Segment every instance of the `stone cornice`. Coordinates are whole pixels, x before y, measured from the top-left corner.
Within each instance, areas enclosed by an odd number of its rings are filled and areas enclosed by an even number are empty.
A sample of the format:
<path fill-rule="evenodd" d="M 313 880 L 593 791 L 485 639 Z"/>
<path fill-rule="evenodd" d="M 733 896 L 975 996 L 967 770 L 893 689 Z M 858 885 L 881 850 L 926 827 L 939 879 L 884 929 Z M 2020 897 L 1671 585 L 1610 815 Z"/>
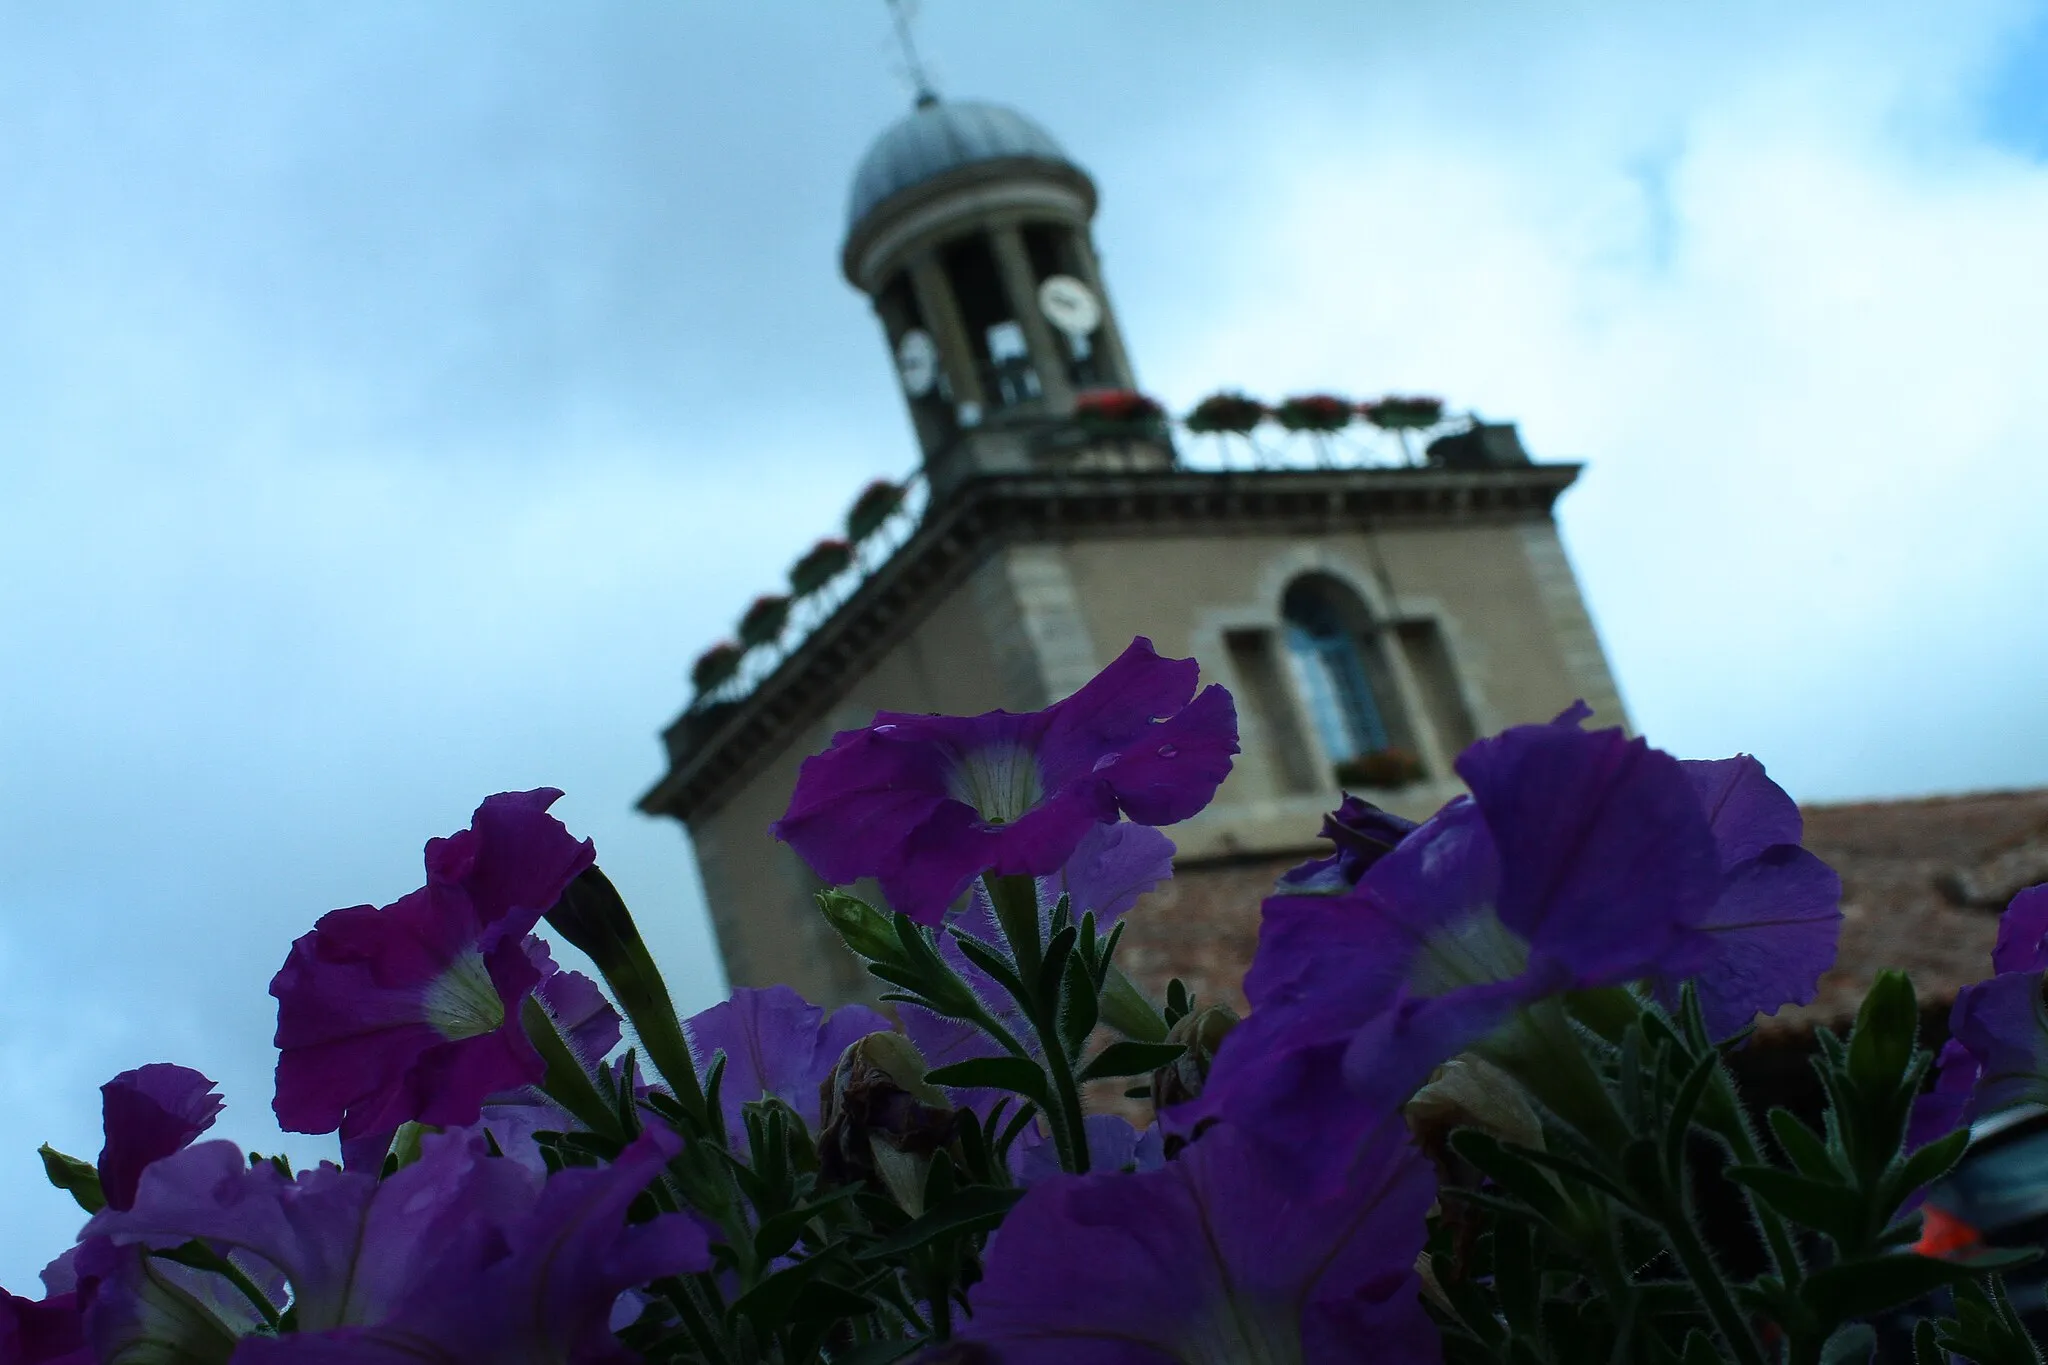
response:
<path fill-rule="evenodd" d="M 825 714 L 844 688 L 915 627 L 938 601 L 996 550 L 1013 543 L 1178 535 L 1205 528 L 1295 533 L 1544 518 L 1581 469 L 1577 464 L 1531 464 L 1476 470 L 1417 468 L 1211 472 L 1180 470 L 1000 475 L 972 478 L 931 509 L 910 539 L 743 700 L 683 715 L 665 731 L 670 772 L 639 801 L 641 811 L 684 819 L 719 808 L 735 786 L 773 757 L 793 730 Z"/>

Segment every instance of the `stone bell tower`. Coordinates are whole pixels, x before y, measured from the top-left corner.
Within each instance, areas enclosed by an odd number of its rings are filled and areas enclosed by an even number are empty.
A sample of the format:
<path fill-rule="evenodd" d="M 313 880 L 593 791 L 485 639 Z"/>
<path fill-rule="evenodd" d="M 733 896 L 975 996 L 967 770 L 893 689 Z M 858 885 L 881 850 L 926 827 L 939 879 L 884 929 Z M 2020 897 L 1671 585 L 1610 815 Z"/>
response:
<path fill-rule="evenodd" d="M 786 807 L 802 759 L 881 709 L 959 714 L 1040 708 L 1076 689 L 1140 634 L 1169 656 L 1191 656 L 1236 695 L 1245 750 L 1209 810 L 1169 832 L 1179 847 L 1175 879 L 1133 910 L 1125 966 L 1154 987 L 1177 974 L 1206 996 L 1233 995 L 1255 944 L 1258 904 L 1280 869 L 1317 850 L 1320 819 L 1346 789 L 1418 818 L 1461 791 L 1451 761 L 1477 734 L 1552 716 L 1583 697 L 1604 724 L 1627 720 L 1551 515 L 1579 466 L 1530 461 L 1512 427 L 1444 416 L 1430 400 L 1387 400 L 1364 409 L 1378 427 L 1418 429 L 1360 437 L 1355 405 L 1319 395 L 1280 405 L 1277 425 L 1259 404 L 1223 394 L 1179 424 L 1142 396 L 1091 235 L 1097 186 L 1039 124 L 1000 106 L 925 95 L 872 145 L 855 175 L 841 267 L 877 313 L 920 450 L 920 474 L 868 490 L 848 518 L 848 546 L 828 539 L 797 563 L 790 592 L 750 611 L 735 645 L 706 652 L 695 697 L 664 733 L 669 769 L 639 805 L 686 825 L 732 983 L 788 983 L 821 1003 L 876 990 L 815 911 L 818 878 L 767 830 Z"/>
<path fill-rule="evenodd" d="M 993 103 L 943 101 L 925 90 L 911 114 L 888 129 L 867 152 L 855 175 L 841 265 L 847 279 L 870 298 L 887 337 L 935 495 L 978 475 L 1074 463 L 1084 443 L 1072 422 L 1078 391 L 1135 389 L 1136 384 L 1113 309 L 1108 302 L 1089 227 L 1098 201 L 1094 182 L 1039 125 Z M 1172 456 L 1165 446 L 1124 442 L 1115 462 L 1138 467 L 1166 467 Z"/>

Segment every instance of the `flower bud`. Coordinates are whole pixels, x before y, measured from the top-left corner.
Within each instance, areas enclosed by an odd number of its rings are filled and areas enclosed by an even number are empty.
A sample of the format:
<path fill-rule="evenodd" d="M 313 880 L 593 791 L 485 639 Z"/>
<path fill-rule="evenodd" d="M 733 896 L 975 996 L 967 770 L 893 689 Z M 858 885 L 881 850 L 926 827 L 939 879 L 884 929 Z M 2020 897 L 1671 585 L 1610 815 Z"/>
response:
<path fill-rule="evenodd" d="M 880 1032 L 867 1035 L 848 1047 L 821 1088 L 821 1125 L 818 1142 L 821 1181 L 829 1186 L 860 1182 L 887 1193 L 914 1218 L 923 1211 L 923 1185 L 935 1153 L 954 1144 L 959 1120 L 944 1093 L 924 1080 L 926 1067 L 915 1047 L 899 1033 Z"/>
<path fill-rule="evenodd" d="M 1474 1054 L 1457 1056 L 1437 1069 L 1431 1080 L 1417 1091 L 1405 1107 L 1404 1115 L 1419 1146 L 1442 1164 L 1448 1155 L 1448 1138 L 1455 1129 L 1472 1128 L 1509 1143 L 1539 1150 L 1544 1148 L 1541 1121 L 1517 1082 L 1503 1070 Z"/>
<path fill-rule="evenodd" d="M 1154 1072 L 1151 1081 L 1152 1098 L 1155 1109 L 1160 1110 L 1195 1099 L 1202 1092 L 1216 1053 L 1224 1038 L 1240 1021 L 1234 1011 L 1222 1004 L 1212 1004 L 1184 1016 L 1168 1032 L 1166 1041 L 1187 1048 L 1179 1058 Z"/>
<path fill-rule="evenodd" d="M 603 976 L 619 1006 L 633 1026 L 646 1055 L 686 1108 L 701 1115 L 704 1101 L 694 1063 L 666 985 L 621 895 L 601 870 L 593 865 L 576 877 L 545 916 L 549 926 L 590 958 Z"/>
<path fill-rule="evenodd" d="M 1301 895 L 1342 895 L 1351 891 L 1370 867 L 1418 827 L 1415 823 L 1347 793 L 1338 811 L 1327 814 L 1319 836 L 1336 846 L 1332 856 L 1307 862 L 1282 875 L 1276 888 L 1277 893 Z"/>
<path fill-rule="evenodd" d="M 855 954 L 868 961 L 888 961 L 899 957 L 902 950 L 889 917 L 858 897 L 837 889 L 828 889 L 818 893 L 820 911 L 844 942 Z"/>

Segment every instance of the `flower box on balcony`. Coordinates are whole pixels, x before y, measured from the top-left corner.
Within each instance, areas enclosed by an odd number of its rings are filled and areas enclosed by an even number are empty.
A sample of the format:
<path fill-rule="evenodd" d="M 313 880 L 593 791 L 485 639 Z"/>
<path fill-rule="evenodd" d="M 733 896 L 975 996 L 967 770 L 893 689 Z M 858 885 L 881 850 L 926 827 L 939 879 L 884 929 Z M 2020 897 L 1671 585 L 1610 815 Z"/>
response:
<path fill-rule="evenodd" d="M 818 591 L 844 571 L 852 563 L 852 548 L 849 542 L 835 538 L 820 541 L 791 567 L 789 579 L 794 597 L 806 597 Z"/>
<path fill-rule="evenodd" d="M 1422 780 L 1425 774 L 1419 757 L 1407 749 L 1388 748 L 1359 755 L 1336 764 L 1335 775 L 1339 786 L 1345 789 L 1398 789 Z"/>
<path fill-rule="evenodd" d="M 1444 403 L 1439 398 L 1416 396 L 1389 396 L 1376 401 L 1360 404 L 1358 411 L 1371 424 L 1386 430 L 1419 430 L 1437 425 L 1443 419 Z"/>
<path fill-rule="evenodd" d="M 1300 432 L 1331 433 L 1342 429 L 1351 423 L 1357 410 L 1352 401 L 1325 394 L 1311 394 L 1292 397 L 1281 403 L 1275 411 L 1275 416 L 1282 426 L 1291 431 Z"/>
<path fill-rule="evenodd" d="M 905 495 L 903 486 L 888 480 L 877 480 L 866 486 L 847 513 L 846 526 L 849 541 L 858 544 L 874 534 L 901 505 Z"/>
<path fill-rule="evenodd" d="M 711 692 L 735 675 L 744 653 L 736 643 L 726 641 L 715 644 L 704 651 L 694 663 L 690 675 L 692 684 L 698 693 Z"/>
<path fill-rule="evenodd" d="M 740 641 L 751 648 L 766 645 L 778 639 L 787 623 L 790 607 L 790 598 L 779 595 L 764 595 L 753 602 L 741 618 L 737 630 Z"/>
<path fill-rule="evenodd" d="M 1222 433 L 1245 435 L 1257 427 L 1269 414 L 1265 405 L 1241 393 L 1219 392 L 1201 400 L 1186 419 L 1187 430 L 1199 434 Z"/>

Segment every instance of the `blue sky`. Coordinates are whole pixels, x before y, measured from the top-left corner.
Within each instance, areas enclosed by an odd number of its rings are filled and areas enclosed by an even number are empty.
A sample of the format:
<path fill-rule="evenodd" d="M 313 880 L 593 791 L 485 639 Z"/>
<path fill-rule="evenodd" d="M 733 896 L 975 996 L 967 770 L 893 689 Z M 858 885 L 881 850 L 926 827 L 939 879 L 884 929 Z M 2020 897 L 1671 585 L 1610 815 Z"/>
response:
<path fill-rule="evenodd" d="M 494 790 L 551 784 L 642 917 L 689 1006 L 722 989 L 683 838 L 630 808 L 662 766 L 655 734 L 685 699 L 687 664 L 878 474 L 904 472 L 915 455 L 872 318 L 835 272 L 846 187 L 862 149 L 908 102 L 880 3 L 366 3 L 327 9 L 197 1 L 173 6 L 0 4 L 0 996 L 0 1087 L 13 1120 L 0 1161 L 0 1283 L 21 1291 L 76 1224 L 37 1173 L 35 1143 L 96 1152 L 97 1084 L 142 1061 L 182 1060 L 223 1081 L 227 1135 L 268 1148 L 269 974 L 318 913 L 416 886 L 420 848 Z M 1651 739 L 1689 756 L 1752 750 L 1807 800 L 2048 784 L 2048 630 L 2043 630 L 2048 178 L 2048 15 L 2039 4 L 1579 5 L 1540 21 L 1512 3 L 1448 6 L 926 1 L 920 29 L 942 89 L 1027 110 L 1097 176 L 1108 279 L 1145 386 L 1180 408 L 1215 388 L 1431 391 L 1521 425 L 1538 456 L 1590 462 L 1560 519 L 1633 716 Z"/>

